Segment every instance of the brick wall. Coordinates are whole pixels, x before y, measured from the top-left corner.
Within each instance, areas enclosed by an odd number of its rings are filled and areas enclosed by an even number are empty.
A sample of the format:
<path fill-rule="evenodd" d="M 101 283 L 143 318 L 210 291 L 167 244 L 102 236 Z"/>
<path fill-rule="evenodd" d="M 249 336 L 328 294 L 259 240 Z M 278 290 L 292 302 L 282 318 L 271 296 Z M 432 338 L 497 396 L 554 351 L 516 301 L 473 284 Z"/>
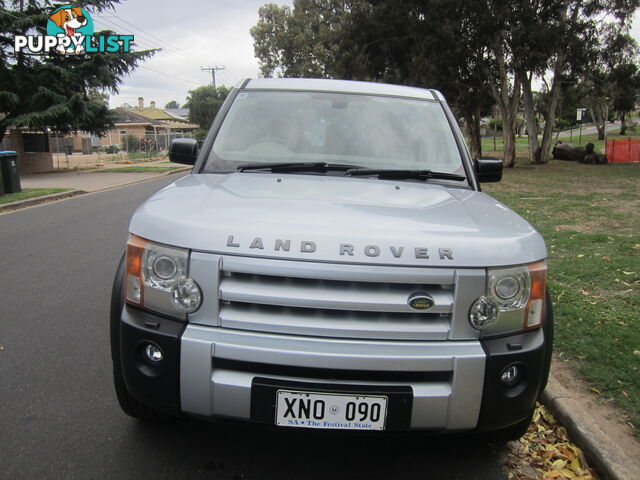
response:
<path fill-rule="evenodd" d="M 22 139 L 22 132 L 13 130 L 8 133 L 11 146 L 17 153 L 17 159 L 18 169 L 20 174 L 33 173 L 52 170 L 54 168 L 53 163 L 53 157 L 51 152 L 42 152 L 36 153 L 28 152 L 24 152 L 24 145 Z"/>

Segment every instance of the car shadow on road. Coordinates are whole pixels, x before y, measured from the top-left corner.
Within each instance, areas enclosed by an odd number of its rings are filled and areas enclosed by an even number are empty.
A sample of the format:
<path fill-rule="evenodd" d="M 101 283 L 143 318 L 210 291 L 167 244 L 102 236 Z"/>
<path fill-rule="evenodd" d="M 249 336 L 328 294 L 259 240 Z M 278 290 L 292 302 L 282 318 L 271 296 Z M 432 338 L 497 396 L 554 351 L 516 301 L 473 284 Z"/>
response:
<path fill-rule="evenodd" d="M 162 478 L 205 478 L 238 480 L 251 479 L 410 479 L 503 479 L 504 448 L 490 444 L 478 437 L 468 436 L 444 436 L 417 434 L 402 435 L 295 431 L 280 431 L 234 423 L 215 423 L 186 420 L 153 425 L 131 420 L 131 444 L 135 446 L 135 458 L 154 458 L 153 465 L 146 462 L 132 466 L 141 474 L 158 474 Z"/>

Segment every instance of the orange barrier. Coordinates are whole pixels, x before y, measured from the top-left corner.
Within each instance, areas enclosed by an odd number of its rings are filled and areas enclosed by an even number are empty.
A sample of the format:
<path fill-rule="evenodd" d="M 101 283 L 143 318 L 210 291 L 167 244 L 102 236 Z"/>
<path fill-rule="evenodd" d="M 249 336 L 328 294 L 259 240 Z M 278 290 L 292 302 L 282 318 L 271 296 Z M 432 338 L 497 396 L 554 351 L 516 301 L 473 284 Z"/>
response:
<path fill-rule="evenodd" d="M 610 163 L 640 162 L 640 139 L 626 138 L 628 139 L 614 139 L 606 141 L 605 149 L 605 153 Z"/>

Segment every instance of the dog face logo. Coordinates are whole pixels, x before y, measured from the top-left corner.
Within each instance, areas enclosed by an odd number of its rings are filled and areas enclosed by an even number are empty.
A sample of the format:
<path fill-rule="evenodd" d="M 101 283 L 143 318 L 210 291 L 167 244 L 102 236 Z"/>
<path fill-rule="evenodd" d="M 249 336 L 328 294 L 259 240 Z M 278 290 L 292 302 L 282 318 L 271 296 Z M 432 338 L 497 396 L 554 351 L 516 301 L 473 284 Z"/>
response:
<path fill-rule="evenodd" d="M 67 36 L 73 36 L 76 30 L 88 24 L 88 19 L 84 16 L 81 8 L 73 5 L 71 8 L 58 10 L 49 17 L 50 20 L 63 30 Z"/>
<path fill-rule="evenodd" d="M 93 21 L 84 8 L 76 5 L 65 5 L 54 10 L 49 17 L 47 24 L 47 34 L 52 36 L 61 37 L 73 37 L 90 36 L 94 34 Z M 69 48 L 59 47 L 58 52 L 62 54 L 71 53 L 83 53 L 85 48 L 81 45 L 73 45 Z"/>

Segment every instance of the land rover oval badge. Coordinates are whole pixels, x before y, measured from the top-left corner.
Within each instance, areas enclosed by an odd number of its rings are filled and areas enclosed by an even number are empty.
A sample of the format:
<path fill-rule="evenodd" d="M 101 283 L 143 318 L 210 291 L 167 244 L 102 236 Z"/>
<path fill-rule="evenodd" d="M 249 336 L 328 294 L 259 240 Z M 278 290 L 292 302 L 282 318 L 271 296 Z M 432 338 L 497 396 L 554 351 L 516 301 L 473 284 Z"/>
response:
<path fill-rule="evenodd" d="M 434 305 L 434 301 L 432 297 L 427 294 L 421 293 L 417 293 L 410 296 L 408 300 L 408 303 L 410 307 L 416 310 L 428 310 Z"/>

